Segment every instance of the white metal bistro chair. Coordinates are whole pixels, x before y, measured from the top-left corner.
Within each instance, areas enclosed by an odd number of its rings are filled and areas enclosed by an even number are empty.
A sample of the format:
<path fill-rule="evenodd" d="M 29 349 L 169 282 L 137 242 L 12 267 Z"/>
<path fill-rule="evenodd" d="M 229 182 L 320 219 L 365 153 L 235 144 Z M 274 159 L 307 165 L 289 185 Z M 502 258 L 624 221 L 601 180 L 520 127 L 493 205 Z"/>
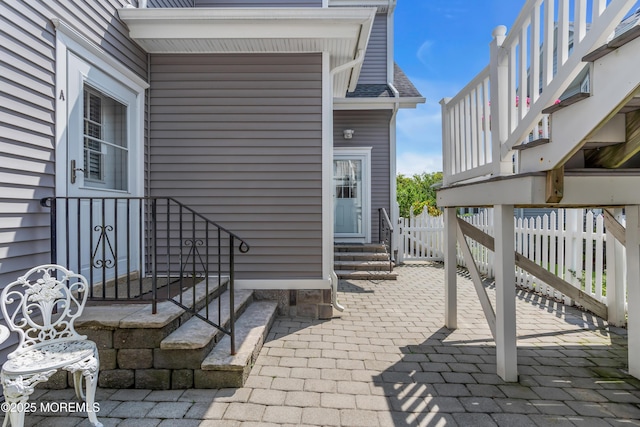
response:
<path fill-rule="evenodd" d="M 74 321 L 81 315 L 88 296 L 88 283 L 84 277 L 57 265 L 43 265 L 31 269 L 26 274 L 4 288 L 0 297 L 0 307 L 8 327 L 19 335 L 18 346 L 8 357 L 1 370 L 0 375 L 8 411 L 5 415 L 3 427 L 10 421 L 13 427 L 23 427 L 29 397 L 38 383 L 45 382 L 56 372 L 61 369 L 72 373 L 77 397 L 84 400 L 89 420 L 94 426 L 102 426 L 95 413 L 94 403 L 99 367 L 98 351 L 94 342 L 74 330 Z M 9 336 L 6 330 L 0 332 L 1 343 Z M 83 376 L 86 384 L 86 401 L 82 383 Z"/>

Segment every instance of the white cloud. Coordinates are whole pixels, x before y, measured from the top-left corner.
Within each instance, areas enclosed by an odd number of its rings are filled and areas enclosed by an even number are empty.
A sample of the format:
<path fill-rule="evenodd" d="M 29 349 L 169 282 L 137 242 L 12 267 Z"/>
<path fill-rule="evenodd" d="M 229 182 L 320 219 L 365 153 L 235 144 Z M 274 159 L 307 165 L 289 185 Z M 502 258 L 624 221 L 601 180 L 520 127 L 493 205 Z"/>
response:
<path fill-rule="evenodd" d="M 441 107 L 439 102 L 442 98 L 454 96 L 462 86 L 448 82 L 439 82 L 410 77 L 415 86 L 427 99 L 426 103 L 414 109 L 404 109 L 399 112 L 397 118 L 397 172 L 409 176 L 426 172 L 442 171 Z"/>
<path fill-rule="evenodd" d="M 420 174 L 426 172 L 428 173 L 442 171 L 442 155 L 439 153 L 427 154 L 429 153 L 405 152 L 398 155 L 397 160 L 397 173 L 407 176 L 412 176 L 415 174 Z"/>
<path fill-rule="evenodd" d="M 425 40 L 422 45 L 421 45 L 417 51 L 416 55 L 419 60 L 425 65 L 431 65 L 430 58 L 429 59 L 431 48 L 433 47 L 434 43 L 433 41 L 429 40 Z"/>

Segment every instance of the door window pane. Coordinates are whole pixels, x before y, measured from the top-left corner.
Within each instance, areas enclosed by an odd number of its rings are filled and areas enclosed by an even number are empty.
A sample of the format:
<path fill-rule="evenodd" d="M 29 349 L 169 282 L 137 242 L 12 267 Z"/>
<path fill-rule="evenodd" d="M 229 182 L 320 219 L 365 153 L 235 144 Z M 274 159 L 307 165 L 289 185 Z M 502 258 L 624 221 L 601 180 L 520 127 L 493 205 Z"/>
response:
<path fill-rule="evenodd" d="M 84 185 L 88 187 L 128 191 L 128 166 L 127 115 L 127 107 L 114 99 L 88 85 L 84 85 L 83 93 L 84 175 Z"/>
<path fill-rule="evenodd" d="M 357 234 L 362 233 L 362 160 L 346 160 L 334 160 L 334 210 L 335 232 L 340 233 Z"/>

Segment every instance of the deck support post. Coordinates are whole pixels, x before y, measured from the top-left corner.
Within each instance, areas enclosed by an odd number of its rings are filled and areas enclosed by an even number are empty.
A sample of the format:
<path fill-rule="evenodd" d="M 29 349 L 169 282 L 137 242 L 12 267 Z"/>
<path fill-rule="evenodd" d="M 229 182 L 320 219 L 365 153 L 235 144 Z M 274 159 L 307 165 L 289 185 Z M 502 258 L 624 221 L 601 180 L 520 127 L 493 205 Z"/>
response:
<path fill-rule="evenodd" d="M 629 373 L 635 377 L 640 379 L 640 312 L 637 307 L 640 307 L 640 282 L 638 278 L 640 277 L 640 206 L 635 205 L 633 206 L 626 206 L 625 210 L 626 220 L 626 256 L 627 272 L 626 276 L 627 280 L 628 316 L 628 353 Z"/>
<path fill-rule="evenodd" d="M 494 210 L 495 226 L 495 272 L 496 294 L 496 345 L 497 373 L 505 382 L 517 382 L 518 378 L 517 367 L 516 329 L 515 284 L 514 205 L 495 205 Z"/>
<path fill-rule="evenodd" d="M 618 240 L 613 233 L 613 227 L 607 226 L 606 233 L 607 289 L 608 322 L 616 326 L 624 326 L 626 322 L 625 303 L 625 284 L 626 280 L 625 273 L 625 244 Z M 622 216 L 622 208 L 618 208 L 611 210 L 612 214 L 616 220 L 620 221 Z"/>
<path fill-rule="evenodd" d="M 445 283 L 445 326 L 450 329 L 457 329 L 457 257 L 456 253 L 457 235 L 457 209 L 453 207 L 444 208 L 445 237 L 444 242 Z"/>
<path fill-rule="evenodd" d="M 495 28 L 492 34 L 494 38 L 490 44 L 490 71 L 491 129 L 494 129 L 491 135 L 492 143 L 492 156 L 494 167 L 494 176 L 510 175 L 513 171 L 512 159 L 511 155 L 504 156 L 502 153 L 502 144 L 507 140 L 509 132 L 509 64 L 508 59 L 501 47 L 506 37 L 507 28 L 503 24 Z"/>

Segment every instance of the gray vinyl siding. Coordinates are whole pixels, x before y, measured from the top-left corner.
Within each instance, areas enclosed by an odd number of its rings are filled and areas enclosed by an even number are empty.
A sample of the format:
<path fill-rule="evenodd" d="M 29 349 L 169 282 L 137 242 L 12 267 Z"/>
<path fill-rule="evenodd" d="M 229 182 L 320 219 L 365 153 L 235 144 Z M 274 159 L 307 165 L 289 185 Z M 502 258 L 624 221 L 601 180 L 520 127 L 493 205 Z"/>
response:
<path fill-rule="evenodd" d="M 49 210 L 40 206 L 38 199 L 55 195 L 55 51 L 55 30 L 50 18 L 57 18 L 69 24 L 93 42 L 141 76 L 146 75 L 146 56 L 141 49 L 127 38 L 128 30 L 116 17 L 116 8 L 124 7 L 125 1 L 108 0 L 88 2 L 80 0 L 59 1 L 39 1 L 5 0 L 0 3 L 0 273 L 0 288 L 13 281 L 31 267 L 51 261 Z M 8 340 L 0 348 L 0 361 L 6 353 L 13 340 Z"/>
<path fill-rule="evenodd" d="M 322 0 L 195 0 L 196 7 L 322 7 Z"/>
<path fill-rule="evenodd" d="M 251 246 L 250 253 L 236 257 L 239 279 L 320 278 L 322 273 L 322 180 L 322 83 L 320 54 L 291 54 L 239 55 L 153 55 L 151 59 L 151 113 L 150 174 L 151 196 L 172 196 L 247 240 Z"/>
<path fill-rule="evenodd" d="M 387 14 L 377 14 L 375 18 L 364 61 L 358 83 L 363 84 L 380 84 L 387 83 Z"/>
<path fill-rule="evenodd" d="M 372 110 L 368 111 L 334 111 L 334 147 L 372 147 L 371 158 L 371 228 L 372 242 L 377 242 L 379 238 L 378 234 L 379 208 L 385 208 L 390 214 L 390 126 L 391 112 L 387 110 Z M 346 142 L 343 137 L 343 129 L 354 129 L 355 132 L 352 139 Z"/>

